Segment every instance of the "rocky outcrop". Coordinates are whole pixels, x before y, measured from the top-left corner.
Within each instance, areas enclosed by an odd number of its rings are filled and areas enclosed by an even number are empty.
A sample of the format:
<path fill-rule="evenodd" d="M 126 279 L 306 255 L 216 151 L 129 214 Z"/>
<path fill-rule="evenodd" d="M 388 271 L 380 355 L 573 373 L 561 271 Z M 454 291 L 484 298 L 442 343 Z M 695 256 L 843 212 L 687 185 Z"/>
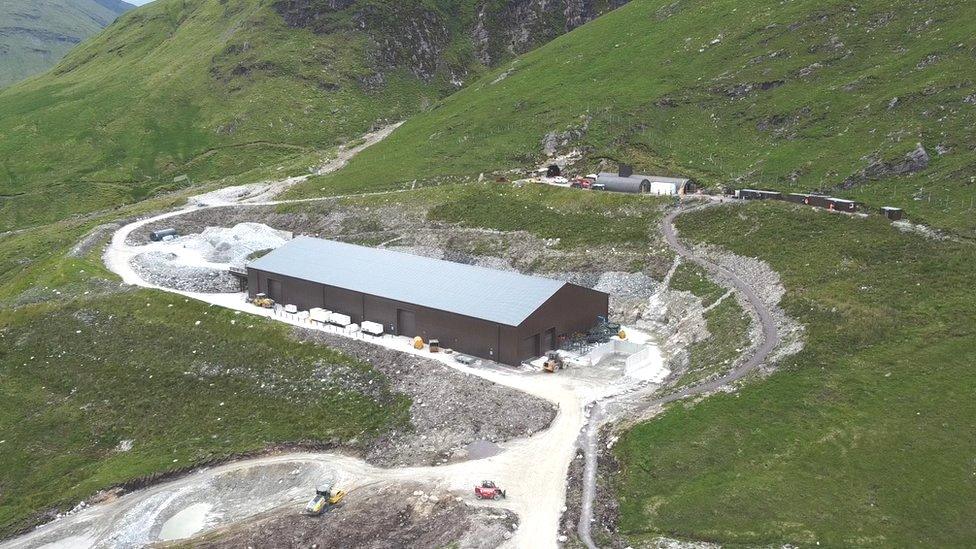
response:
<path fill-rule="evenodd" d="M 841 186 L 846 189 L 867 181 L 882 179 L 891 176 L 904 175 L 918 172 L 927 168 L 931 158 L 921 143 L 917 143 L 916 148 L 907 154 L 901 159 L 894 161 L 885 161 L 877 159 L 872 159 L 868 166 L 845 180 Z"/>
<path fill-rule="evenodd" d="M 615 8 L 625 4 L 627 0 L 613 0 L 602 6 L 591 0 L 510 0 L 500 9 L 496 9 L 497 4 L 482 0 L 477 7 L 477 17 L 471 36 L 479 62 L 488 67 L 508 57 L 528 51 L 582 25 L 598 16 L 606 10 Z"/>
<path fill-rule="evenodd" d="M 592 0 L 470 0 L 473 10 L 459 2 L 451 6 L 437 5 L 416 0 L 375 2 L 367 3 L 354 0 L 276 0 L 275 8 L 289 26 L 307 28 L 319 33 L 361 32 L 366 34 L 376 71 L 384 72 L 405 68 L 423 80 L 430 81 L 439 76 L 459 85 L 464 76 L 477 66 L 492 66 L 512 56 L 525 52 L 593 19 L 608 9 L 624 4 L 627 0 L 614 0 L 599 2 Z"/>

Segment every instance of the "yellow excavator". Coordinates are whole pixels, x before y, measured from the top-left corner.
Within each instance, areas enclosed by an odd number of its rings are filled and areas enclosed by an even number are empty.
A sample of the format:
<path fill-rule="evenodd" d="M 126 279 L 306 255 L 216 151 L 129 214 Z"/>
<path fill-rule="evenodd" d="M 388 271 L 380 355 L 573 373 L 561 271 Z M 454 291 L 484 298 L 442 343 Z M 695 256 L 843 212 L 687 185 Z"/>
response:
<path fill-rule="evenodd" d="M 316 488 L 316 494 L 306 505 L 304 509 L 305 514 L 311 516 L 317 516 L 339 505 L 347 493 L 342 490 L 332 491 L 333 488 L 331 484 L 326 484 Z"/>

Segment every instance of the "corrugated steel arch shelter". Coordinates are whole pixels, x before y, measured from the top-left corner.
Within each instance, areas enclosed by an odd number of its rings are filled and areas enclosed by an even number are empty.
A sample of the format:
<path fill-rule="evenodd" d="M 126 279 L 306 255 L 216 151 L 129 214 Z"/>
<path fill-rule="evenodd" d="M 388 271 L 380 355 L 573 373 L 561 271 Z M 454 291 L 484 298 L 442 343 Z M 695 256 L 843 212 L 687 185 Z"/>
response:
<path fill-rule="evenodd" d="M 389 333 L 440 340 L 441 345 L 462 352 L 510 364 L 538 356 L 555 347 L 559 336 L 586 331 L 596 323 L 597 316 L 607 316 L 609 296 L 605 293 L 566 282 L 440 260 L 392 251 L 306 237 L 299 237 L 247 265 L 249 294 L 265 293 L 280 303 L 294 304 L 300 309 L 322 308 L 348 315 L 357 323 L 366 320 L 382 323 Z"/>
<path fill-rule="evenodd" d="M 690 179 L 638 174 L 624 175 L 602 172 L 597 177 L 596 183 L 602 185 L 605 190 L 616 192 L 664 195 L 679 195 L 694 190 L 694 181 Z"/>

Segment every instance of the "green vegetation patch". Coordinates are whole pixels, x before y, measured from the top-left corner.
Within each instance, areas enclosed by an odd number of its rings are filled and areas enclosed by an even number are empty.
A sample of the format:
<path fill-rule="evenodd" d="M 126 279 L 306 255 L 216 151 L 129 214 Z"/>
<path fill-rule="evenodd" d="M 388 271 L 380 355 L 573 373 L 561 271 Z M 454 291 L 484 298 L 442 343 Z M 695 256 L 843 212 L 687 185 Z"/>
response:
<path fill-rule="evenodd" d="M 708 338 L 693 344 L 689 350 L 689 367 L 676 385 L 683 386 L 695 384 L 715 374 L 729 370 L 745 349 L 749 347 L 749 328 L 751 320 L 738 303 L 734 297 L 730 296 L 704 314 L 709 334 Z"/>
<path fill-rule="evenodd" d="M 0 492 L 0 533 L 8 533 L 51 505 L 63 509 L 97 490 L 145 475 L 184 468 L 240 452 L 255 451 L 277 443 L 311 442 L 357 447 L 389 428 L 407 423 L 409 401 L 390 390 L 386 379 L 365 364 L 326 348 L 295 342 L 286 326 L 155 291 L 136 291 L 90 300 L 17 309 L 0 314 Z M 369 387 L 368 395 L 356 387 Z"/>
<path fill-rule="evenodd" d="M 5 27 L 0 32 L 0 49 L 3 53 L 3 62 L 0 66 L 0 88 L 42 72 L 51 67 L 79 42 L 98 32 L 131 6 L 120 1 L 92 0 L 20 0 L 16 2 L 0 2 L 0 19 Z"/>
<path fill-rule="evenodd" d="M 659 534 L 736 544 L 818 543 L 829 546 L 970 546 L 976 543 L 976 524 L 971 519 L 976 490 L 976 394 L 976 302 L 972 298 L 976 250 L 971 243 L 933 240 L 900 232 L 881 219 L 845 216 L 769 203 L 730 210 L 717 207 L 680 217 L 677 224 L 683 237 L 722 246 L 735 253 L 765 259 L 780 275 L 788 291 L 780 305 L 806 327 L 804 350 L 786 360 L 770 378 L 743 386 L 735 394 L 718 394 L 696 404 L 677 403 L 662 415 L 627 432 L 614 448 L 622 469 L 616 483 L 621 513 L 620 531 L 636 540 Z"/>
<path fill-rule="evenodd" d="M 193 184 L 214 181 L 233 185 L 269 176 L 282 178 L 307 172 L 318 152 L 363 135 L 377 120 L 400 120 L 454 88 L 439 81 L 428 83 L 402 71 L 388 72 L 383 85 L 371 90 L 361 82 L 378 71 L 369 61 L 364 35 L 350 28 L 323 35 L 288 27 L 267 0 L 160 0 L 119 17 L 108 29 L 77 47 L 51 72 L 0 91 L 0 230 L 55 221 L 73 215 L 128 204 L 177 187 L 185 174 Z"/>
<path fill-rule="evenodd" d="M 689 262 L 682 262 L 676 269 L 670 281 L 670 288 L 679 291 L 687 291 L 700 298 L 704 307 L 711 305 L 725 294 L 728 290 L 712 281 L 701 267 Z"/>
<path fill-rule="evenodd" d="M 488 183 L 453 187 L 450 197 L 431 209 L 429 215 L 431 219 L 464 225 L 506 231 L 525 230 L 541 238 L 557 239 L 560 247 L 571 248 L 589 245 L 626 246 L 646 246 L 651 232 L 655 231 L 666 199 L 644 196 L 597 192 L 538 185 L 515 187 L 505 184 Z"/>

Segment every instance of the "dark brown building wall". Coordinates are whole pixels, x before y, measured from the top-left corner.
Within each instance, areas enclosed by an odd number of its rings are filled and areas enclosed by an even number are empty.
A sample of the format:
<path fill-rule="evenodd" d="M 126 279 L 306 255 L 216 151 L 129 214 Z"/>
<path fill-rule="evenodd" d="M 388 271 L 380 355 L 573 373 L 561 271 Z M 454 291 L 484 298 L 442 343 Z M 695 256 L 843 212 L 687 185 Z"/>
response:
<path fill-rule="evenodd" d="M 541 354 L 553 348 L 553 339 L 562 336 L 569 336 L 578 332 L 586 332 L 596 324 L 598 316 L 607 316 L 609 308 L 609 295 L 605 293 L 573 284 L 566 284 L 522 323 L 517 330 L 518 343 L 520 350 L 518 360 L 527 358 L 526 353 L 530 351 L 526 341 L 539 335 L 539 345 L 537 349 Z"/>
<path fill-rule="evenodd" d="M 361 323 L 364 319 L 364 310 L 365 296 L 363 293 L 326 285 L 316 284 L 320 289 L 322 296 L 316 306 L 325 308 L 332 311 L 348 315 L 356 323 Z"/>
<path fill-rule="evenodd" d="M 348 315 L 357 323 L 367 320 L 382 323 L 388 332 L 411 337 L 418 335 L 428 341 L 433 338 L 440 340 L 442 346 L 464 353 L 513 365 L 527 358 L 532 358 L 548 350 L 553 339 L 559 336 L 586 331 L 594 325 L 597 316 L 608 314 L 608 294 L 568 283 L 558 291 L 517 328 L 485 320 L 294 278 L 248 268 L 248 291 L 252 297 L 258 293 L 269 293 L 270 280 L 279 281 L 281 294 L 275 298 L 282 304 L 295 304 L 301 311 L 319 307 Z M 406 311 L 413 314 L 416 334 L 402 333 L 398 325 L 399 311 Z M 527 348 L 526 340 L 539 336 L 539 347 Z"/>

